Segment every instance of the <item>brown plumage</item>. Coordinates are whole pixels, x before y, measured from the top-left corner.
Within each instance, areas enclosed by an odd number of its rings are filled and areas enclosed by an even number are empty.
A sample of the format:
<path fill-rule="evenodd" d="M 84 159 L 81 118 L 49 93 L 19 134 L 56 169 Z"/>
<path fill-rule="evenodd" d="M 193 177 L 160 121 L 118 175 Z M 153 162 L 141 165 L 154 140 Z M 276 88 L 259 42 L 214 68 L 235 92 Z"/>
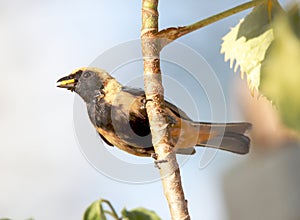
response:
<path fill-rule="evenodd" d="M 58 80 L 58 87 L 66 88 L 79 94 L 87 104 L 87 108 L 90 119 L 95 128 L 101 137 L 108 145 L 115 146 L 131 154 L 139 156 L 151 156 L 154 152 L 148 119 L 145 107 L 145 94 L 143 90 L 129 87 L 122 86 L 119 82 L 102 69 L 88 67 L 78 69 L 74 71 L 69 75 Z M 218 148 L 228 151 L 240 154 L 246 154 L 249 150 L 250 139 L 243 134 L 251 127 L 251 124 L 246 122 L 236 123 L 214 123 L 194 122 L 181 110 L 169 102 L 165 101 L 166 112 L 169 123 L 168 128 L 171 134 L 171 140 L 177 153 L 184 154 L 191 154 L 195 153 L 194 146 Z"/>

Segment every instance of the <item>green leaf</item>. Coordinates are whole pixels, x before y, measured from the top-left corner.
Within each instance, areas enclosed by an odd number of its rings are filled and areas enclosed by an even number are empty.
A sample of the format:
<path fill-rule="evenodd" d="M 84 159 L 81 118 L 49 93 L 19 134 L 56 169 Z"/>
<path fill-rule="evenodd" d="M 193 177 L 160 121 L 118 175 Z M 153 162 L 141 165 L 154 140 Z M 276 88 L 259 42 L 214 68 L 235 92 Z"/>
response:
<path fill-rule="evenodd" d="M 266 52 L 273 40 L 273 31 L 270 24 L 275 14 L 284 12 L 276 0 L 271 0 L 254 8 L 250 14 L 240 21 L 238 25 L 231 29 L 229 33 L 223 37 L 223 41 L 221 49 L 221 53 L 225 53 L 225 61 L 230 60 L 230 67 L 232 68 L 235 61 L 234 71 L 240 70 L 242 79 L 245 73 L 246 74 L 249 87 L 253 94 L 255 88 L 257 91 L 260 83 L 260 78 L 261 64 L 265 57 Z"/>
<path fill-rule="evenodd" d="M 122 210 L 122 216 L 124 219 L 125 220 L 161 220 L 161 218 L 153 211 L 145 209 L 146 208 L 138 208 L 134 209 L 130 211 L 129 211 L 125 209 Z"/>
<path fill-rule="evenodd" d="M 274 33 L 275 39 L 269 50 L 265 61 L 262 66 L 261 83 L 259 90 L 276 105 L 282 120 L 286 125 L 300 132 L 300 24 L 299 7 L 295 7 L 290 11 L 288 12 L 287 16 L 280 16 L 274 23 Z"/>
<path fill-rule="evenodd" d="M 101 201 L 95 201 L 88 207 L 84 214 L 83 219 L 84 220 L 105 220 L 107 219 L 104 213 L 103 207 L 102 206 Z"/>

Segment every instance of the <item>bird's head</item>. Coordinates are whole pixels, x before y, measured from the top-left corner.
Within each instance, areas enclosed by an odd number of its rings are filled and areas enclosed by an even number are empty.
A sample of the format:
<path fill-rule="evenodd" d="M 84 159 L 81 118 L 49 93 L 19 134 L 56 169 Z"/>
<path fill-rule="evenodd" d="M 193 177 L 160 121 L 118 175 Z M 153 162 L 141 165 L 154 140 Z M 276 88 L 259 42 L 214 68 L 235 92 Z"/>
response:
<path fill-rule="evenodd" d="M 69 89 L 68 90 L 74 91 L 78 94 L 83 98 L 85 102 L 89 103 L 93 101 L 94 100 L 96 95 L 99 95 L 101 91 L 104 87 L 108 80 L 113 79 L 106 71 L 97 68 L 89 67 L 83 67 L 85 68 L 80 68 L 75 70 L 69 75 L 62 78 L 57 81 L 58 84 L 57 87 Z"/>

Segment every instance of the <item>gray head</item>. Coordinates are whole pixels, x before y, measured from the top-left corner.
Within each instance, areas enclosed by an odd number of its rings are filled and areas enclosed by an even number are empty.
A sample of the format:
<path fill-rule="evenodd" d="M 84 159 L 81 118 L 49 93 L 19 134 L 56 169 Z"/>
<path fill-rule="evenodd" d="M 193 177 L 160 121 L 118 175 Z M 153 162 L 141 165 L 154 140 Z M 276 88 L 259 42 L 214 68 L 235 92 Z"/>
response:
<path fill-rule="evenodd" d="M 84 67 L 75 70 L 69 75 L 58 80 L 57 82 L 60 84 L 56 85 L 61 88 L 65 88 L 69 90 L 74 91 L 82 97 L 86 103 L 90 103 L 94 100 L 96 95 L 99 95 L 101 91 L 104 87 L 108 80 L 113 79 L 106 71 L 97 68 L 89 67 Z"/>

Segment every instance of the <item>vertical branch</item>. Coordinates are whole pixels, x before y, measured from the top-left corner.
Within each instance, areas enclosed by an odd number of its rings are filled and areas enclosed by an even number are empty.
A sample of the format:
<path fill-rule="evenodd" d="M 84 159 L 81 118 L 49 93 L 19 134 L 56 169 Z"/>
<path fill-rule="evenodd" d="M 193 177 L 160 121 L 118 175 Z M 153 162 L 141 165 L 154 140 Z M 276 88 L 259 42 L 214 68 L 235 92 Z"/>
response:
<path fill-rule="evenodd" d="M 190 219 L 188 212 L 187 205 L 182 187 L 180 173 L 175 153 L 172 146 L 169 141 L 170 137 L 168 130 L 169 125 L 167 115 L 165 111 L 164 100 L 164 91 L 162 85 L 162 81 L 160 67 L 160 60 L 159 56 L 161 47 L 160 40 L 155 35 L 158 31 L 158 13 L 157 8 L 158 4 L 158 0 L 142 0 L 142 28 L 141 32 L 142 48 L 144 63 L 144 84 L 147 100 L 152 100 L 147 102 L 147 112 L 151 129 L 152 141 L 159 162 L 164 160 L 168 161 L 159 164 L 161 179 L 166 199 L 167 199 L 172 219 L 181 220 L 185 220 Z"/>

